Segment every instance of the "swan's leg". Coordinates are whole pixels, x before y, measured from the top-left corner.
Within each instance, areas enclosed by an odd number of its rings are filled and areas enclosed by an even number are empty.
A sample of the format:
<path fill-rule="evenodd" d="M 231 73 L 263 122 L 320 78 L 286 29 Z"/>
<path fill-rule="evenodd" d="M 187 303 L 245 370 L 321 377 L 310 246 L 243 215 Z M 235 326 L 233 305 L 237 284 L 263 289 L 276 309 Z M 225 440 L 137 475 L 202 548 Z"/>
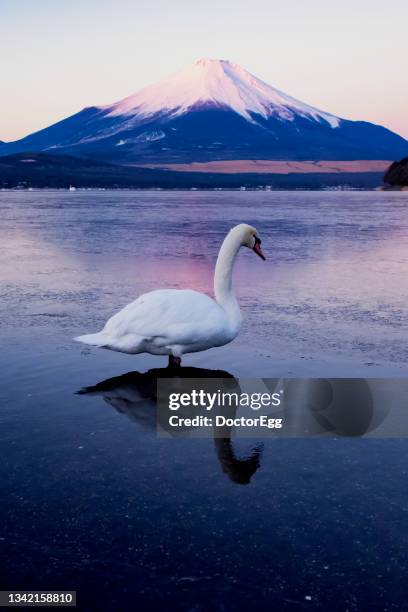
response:
<path fill-rule="evenodd" d="M 181 365 L 181 359 L 180 357 L 176 357 L 172 355 L 169 355 L 169 358 L 168 367 L 180 367 Z"/>

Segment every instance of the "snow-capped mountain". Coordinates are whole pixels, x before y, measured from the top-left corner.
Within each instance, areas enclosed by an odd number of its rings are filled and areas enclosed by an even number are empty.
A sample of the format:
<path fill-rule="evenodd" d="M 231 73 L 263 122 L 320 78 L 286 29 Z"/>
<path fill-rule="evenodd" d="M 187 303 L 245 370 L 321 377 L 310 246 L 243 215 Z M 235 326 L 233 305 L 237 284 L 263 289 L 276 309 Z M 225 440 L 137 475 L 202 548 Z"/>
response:
<path fill-rule="evenodd" d="M 0 146 L 0 155 L 24 151 L 42 151 L 100 158 L 121 163 L 161 163 L 240 159 L 319 160 L 392 159 L 408 154 L 408 141 L 387 129 L 367 122 L 345 120 L 301 102 L 267 84 L 237 65 L 225 60 L 199 60 L 174 75 L 111 105 L 89 107 L 68 118 L 18 141 Z"/>
<path fill-rule="evenodd" d="M 257 78 L 238 65 L 225 60 L 209 60 L 201 59 L 169 78 L 145 88 L 133 95 L 105 108 L 111 116 L 127 116 L 150 117 L 165 111 L 170 113 L 173 117 L 182 115 L 191 109 L 206 105 L 232 110 L 252 122 L 256 122 L 254 117 L 258 115 L 265 119 L 274 115 L 284 120 L 293 121 L 297 114 L 316 121 L 326 121 L 333 127 L 338 127 L 340 119 L 334 116 L 320 111 L 286 95 Z"/>

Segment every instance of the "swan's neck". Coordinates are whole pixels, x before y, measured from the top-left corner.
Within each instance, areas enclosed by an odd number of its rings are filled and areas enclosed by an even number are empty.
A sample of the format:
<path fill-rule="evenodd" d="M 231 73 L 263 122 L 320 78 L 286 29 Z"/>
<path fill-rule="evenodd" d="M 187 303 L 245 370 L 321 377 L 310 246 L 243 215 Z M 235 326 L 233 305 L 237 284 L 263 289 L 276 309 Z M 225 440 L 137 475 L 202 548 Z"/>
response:
<path fill-rule="evenodd" d="M 240 318 L 239 307 L 232 288 L 232 273 L 235 260 L 241 244 L 240 239 L 231 231 L 226 237 L 220 249 L 215 268 L 214 279 L 214 292 L 216 301 L 224 308 L 229 316 L 233 318 Z"/>

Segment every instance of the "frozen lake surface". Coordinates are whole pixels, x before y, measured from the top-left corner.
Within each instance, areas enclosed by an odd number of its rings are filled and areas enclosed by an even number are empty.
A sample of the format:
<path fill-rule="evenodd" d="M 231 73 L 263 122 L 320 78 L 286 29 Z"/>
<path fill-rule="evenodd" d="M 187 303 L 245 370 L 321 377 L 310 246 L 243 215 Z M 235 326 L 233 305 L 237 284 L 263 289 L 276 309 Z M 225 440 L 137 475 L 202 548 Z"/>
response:
<path fill-rule="evenodd" d="M 239 222 L 247 222 L 256 226 L 261 234 L 268 260 L 265 264 L 248 251 L 241 252 L 235 268 L 235 286 L 243 310 L 244 322 L 242 333 L 220 358 L 210 353 L 187 358 L 191 364 L 226 366 L 244 351 L 249 351 L 254 375 L 264 373 L 265 368 L 284 375 L 380 375 L 405 376 L 408 353 L 408 309 L 405 304 L 408 288 L 408 199 L 406 193 L 360 192 L 65 192 L 4 193 L 0 193 L 0 253 L 2 329 L 42 328 L 54 333 L 71 347 L 70 334 L 97 331 L 111 314 L 143 292 L 161 287 L 188 287 L 211 293 L 213 268 L 219 246 L 228 229 Z"/>
<path fill-rule="evenodd" d="M 2 503 L 0 509 L 1 589 L 76 589 L 83 609 L 149 609 L 160 604 L 183 610 L 270 610 L 272 603 L 278 610 L 402 610 L 405 604 L 407 525 L 405 440 L 266 440 L 258 457 L 256 440 L 237 441 L 233 448 L 207 440 L 157 440 L 151 423 L 134 414 L 126 402 L 120 405 L 97 396 L 75 396 L 78 389 L 130 371 L 164 367 L 166 359 L 149 356 L 128 356 L 84 347 L 73 342 L 72 336 L 98 330 L 110 315 L 143 292 L 159 287 L 188 287 L 211 292 L 212 272 L 219 245 L 230 226 L 244 221 L 255 225 L 262 237 L 267 263 L 244 249 L 238 257 L 234 281 L 245 319 L 241 335 L 229 346 L 185 357 L 184 365 L 226 371 L 237 377 L 406 377 L 408 314 L 408 193 L 349 192 L 0 192 L 1 355 L 0 424 Z"/>

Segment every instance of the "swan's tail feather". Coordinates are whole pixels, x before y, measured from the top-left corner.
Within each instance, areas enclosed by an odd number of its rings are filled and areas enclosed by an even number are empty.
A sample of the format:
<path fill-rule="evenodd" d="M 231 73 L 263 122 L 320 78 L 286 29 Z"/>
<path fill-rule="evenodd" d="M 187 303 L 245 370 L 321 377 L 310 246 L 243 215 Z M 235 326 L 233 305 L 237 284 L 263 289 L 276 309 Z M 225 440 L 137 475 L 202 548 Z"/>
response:
<path fill-rule="evenodd" d="M 94 346 L 98 347 L 102 347 L 108 345 L 108 339 L 106 335 L 102 332 L 98 332 L 98 333 L 83 335 L 74 338 L 75 341 Z"/>

